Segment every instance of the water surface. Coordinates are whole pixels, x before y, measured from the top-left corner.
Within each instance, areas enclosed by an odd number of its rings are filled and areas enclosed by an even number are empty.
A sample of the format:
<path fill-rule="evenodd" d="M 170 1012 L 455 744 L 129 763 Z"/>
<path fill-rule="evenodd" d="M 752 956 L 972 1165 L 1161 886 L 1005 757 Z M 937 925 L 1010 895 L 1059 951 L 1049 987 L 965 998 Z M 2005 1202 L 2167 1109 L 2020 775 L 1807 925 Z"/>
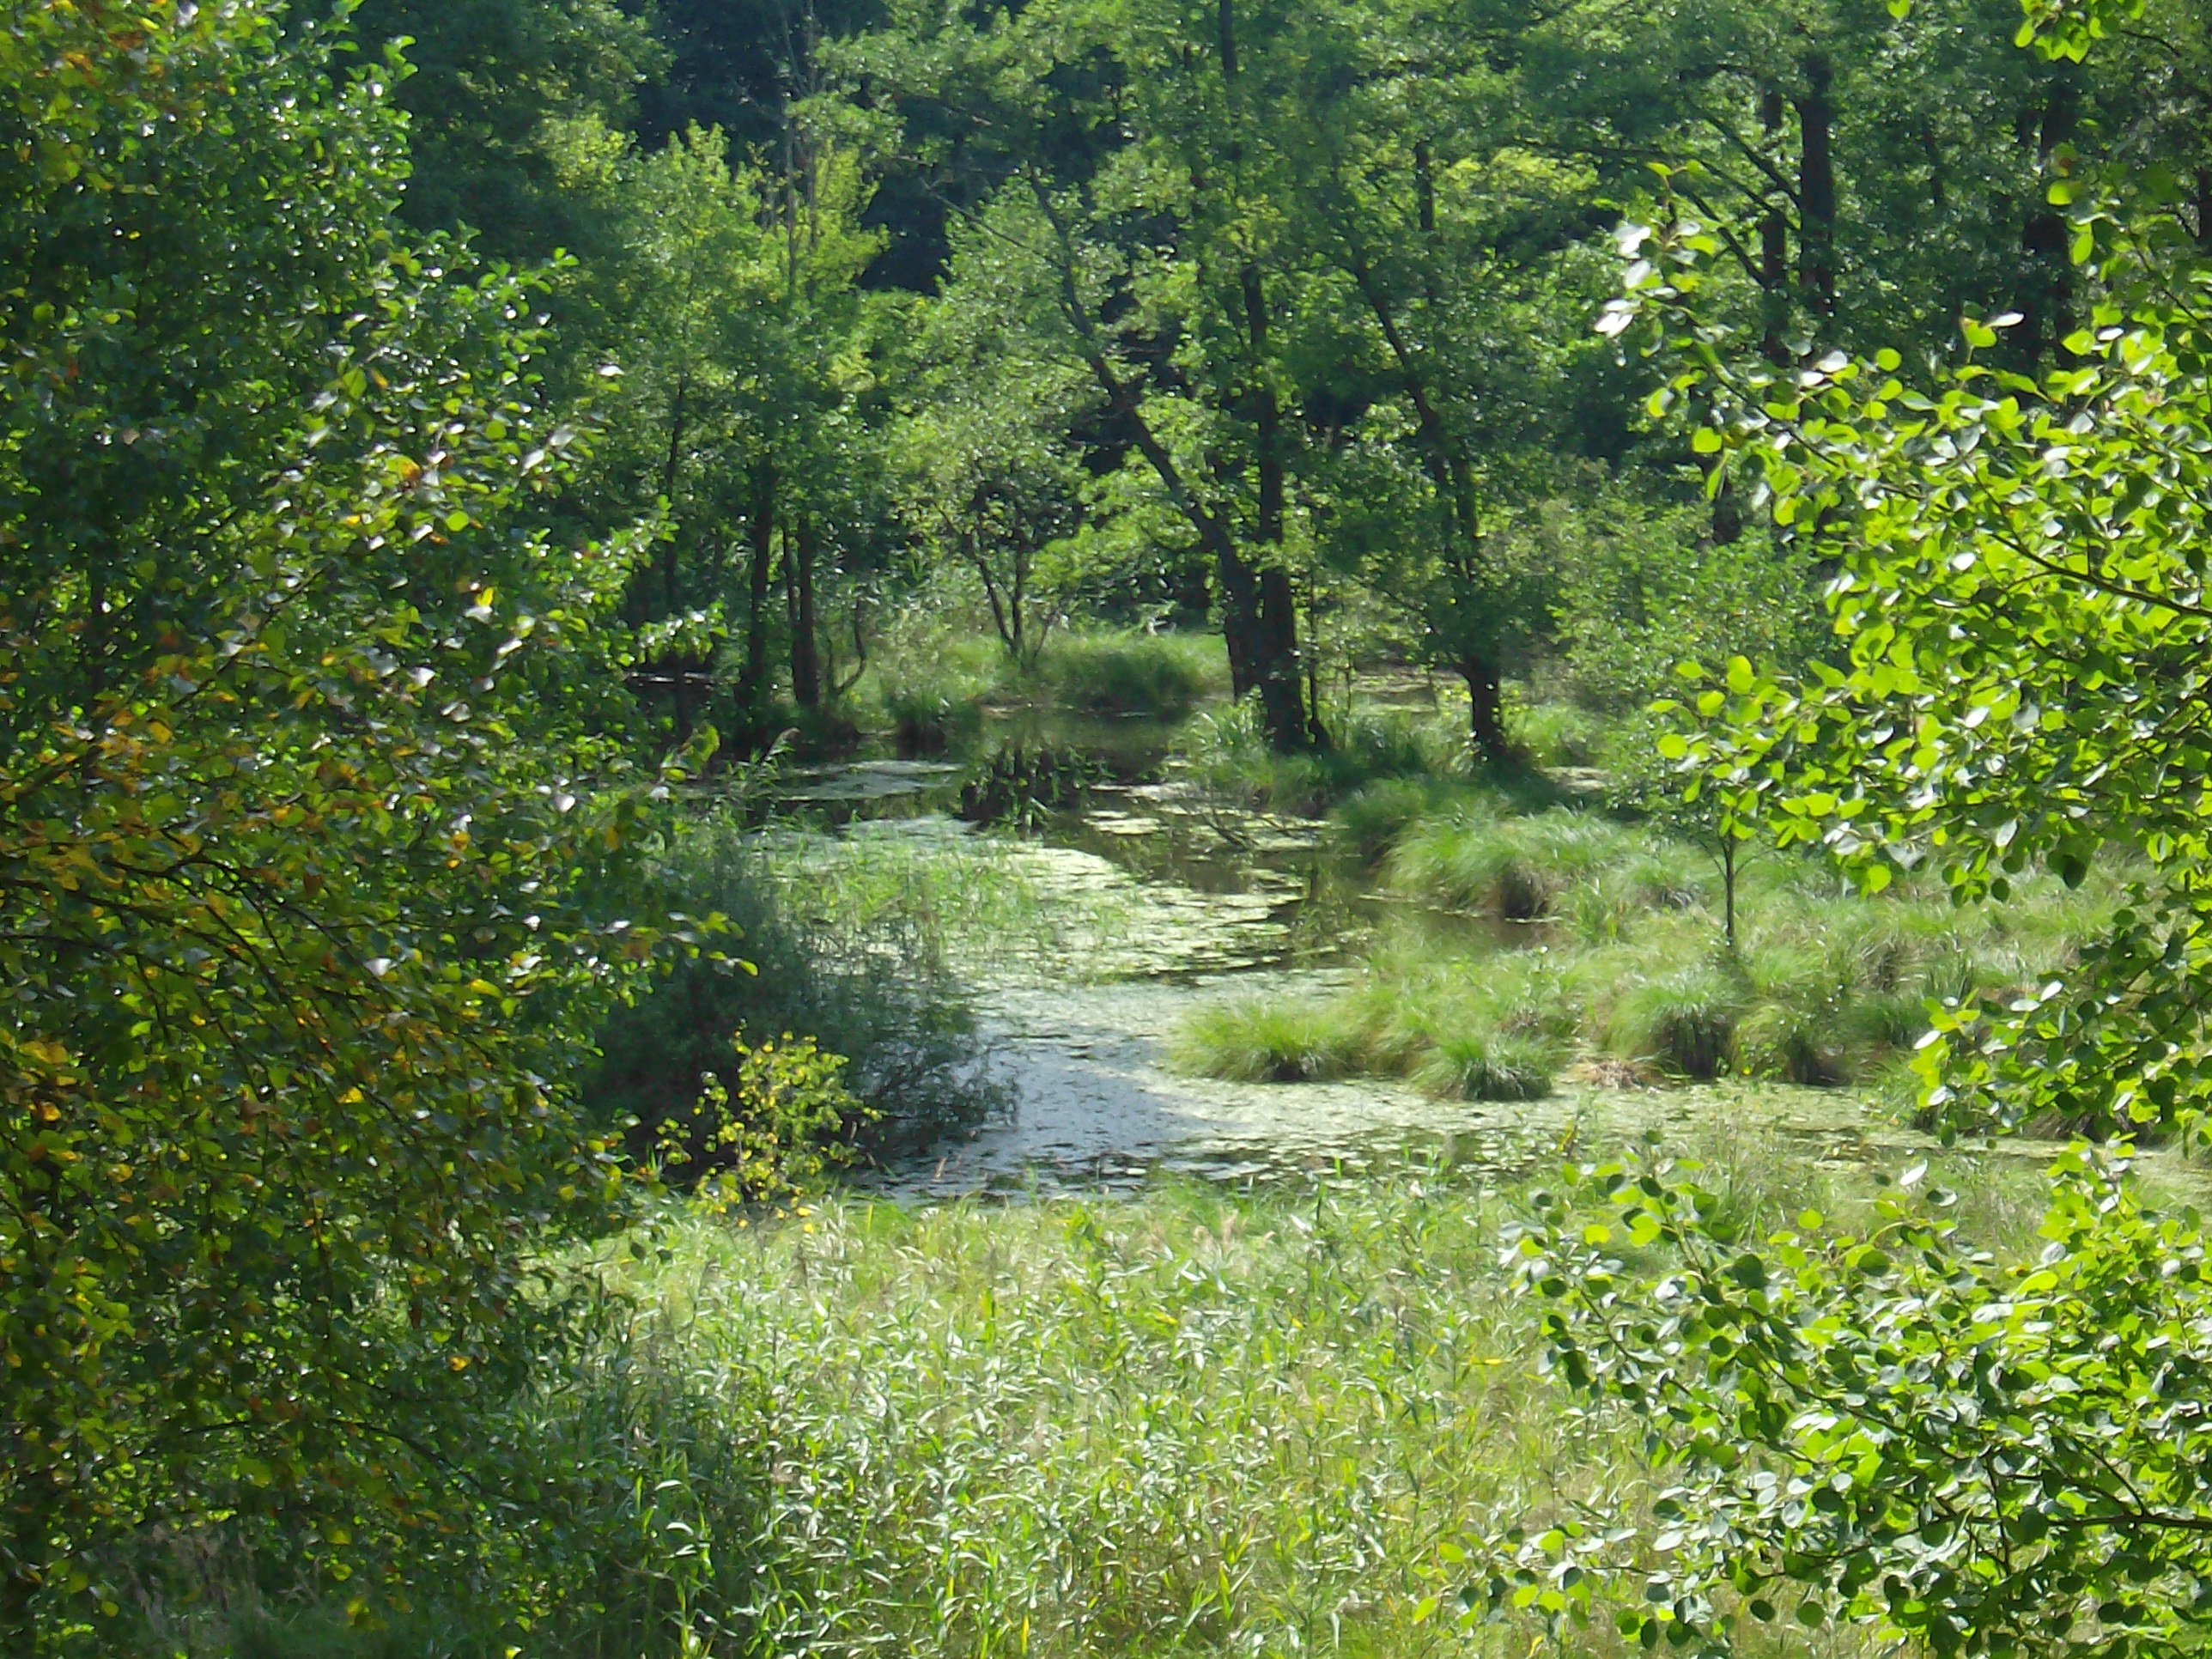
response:
<path fill-rule="evenodd" d="M 1185 1074 L 1170 1060 L 1176 1031 L 1198 1009 L 1224 999 L 1297 1004 L 1341 988 L 1388 903 L 1315 822 L 1233 808 L 1175 779 L 1127 781 L 1103 768 L 1066 803 L 1021 817 L 1019 831 L 972 823 L 974 766 L 912 760 L 856 762 L 794 774 L 783 793 L 788 810 L 812 814 L 813 828 L 775 832 L 801 838 L 819 884 L 852 876 L 909 887 L 900 902 L 967 906 L 949 932 L 962 977 L 977 988 L 981 1016 L 1008 1106 L 971 1135 L 882 1171 L 879 1184 L 914 1194 L 1136 1184 L 1159 1169 L 1225 1180 L 1271 1180 L 1422 1157 L 1509 1176 L 1557 1158 L 1582 1141 L 1658 1133 L 1674 1139 L 1753 1126 L 1809 1143 L 1818 1156 L 1854 1161 L 1898 1155 L 1924 1142 L 1875 1115 L 1847 1092 L 1774 1085 L 1626 1087 L 1594 1067 L 1570 1071 L 1550 1098 L 1509 1103 L 1438 1100 L 1394 1080 L 1243 1084 Z M 1512 948 L 1533 935 L 1485 921 L 1440 920 Z"/>

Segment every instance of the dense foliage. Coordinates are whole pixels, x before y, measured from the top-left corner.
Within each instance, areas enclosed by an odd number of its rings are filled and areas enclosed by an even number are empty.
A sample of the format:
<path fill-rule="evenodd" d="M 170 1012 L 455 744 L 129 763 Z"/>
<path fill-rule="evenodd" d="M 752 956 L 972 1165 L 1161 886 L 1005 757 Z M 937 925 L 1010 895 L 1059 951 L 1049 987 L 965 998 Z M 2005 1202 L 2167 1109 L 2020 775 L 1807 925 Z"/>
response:
<path fill-rule="evenodd" d="M 1826 1231 L 1818 1210 L 1767 1237 L 1741 1225 L 1693 1172 L 1613 1165 L 1586 1170 L 1588 1210 L 1552 1199 L 1510 1255 L 1541 1302 L 1547 1361 L 1569 1385 L 1640 1418 L 1664 1486 L 1650 1502 L 1651 1531 L 1592 1514 L 1510 1534 L 1498 1571 L 1472 1594 L 1476 1606 L 1535 1607 L 1561 1626 L 1588 1620 L 1595 1599 L 1619 1590 L 1618 1628 L 1644 1647 L 1723 1654 L 1755 1623 L 1862 1623 L 1942 1654 L 2169 1652 L 2192 1644 L 2203 1624 L 2205 1355 L 2203 1240 L 2193 1217 L 2158 1215 L 2128 1186 L 2126 1161 L 2077 1151 L 2059 1160 L 2036 1260 L 2008 1263 L 1967 1243 L 1944 1213 L 1958 1196 L 1943 1189 L 1881 1201 L 1864 1237 Z M 1669 1269 L 1647 1278 L 1625 1261 L 1657 1253 Z"/>
<path fill-rule="evenodd" d="M 526 502 L 573 436 L 542 405 L 517 320 L 531 295 L 508 276 L 453 276 L 394 239 L 394 123 L 372 69 L 332 89 L 326 37 L 247 8 L 158 12 L 125 22 L 59 7 L 15 13 L 5 179 L 7 375 L 0 434 L 0 970 L 9 1000 L 0 1051 L 8 1132 L 0 1146 L 1 1640 L 14 1652 L 75 1619 L 117 1610 L 100 1549 L 119 1536 L 277 1505 L 335 1547 L 356 1529 L 447 1504 L 452 1432 L 468 1401 L 509 1387 L 568 1316 L 533 1285 L 531 1258 L 548 1236 L 602 1225 L 616 1174 L 605 1146 L 578 1133 L 557 1081 L 646 934 L 599 908 L 635 811 L 599 623 L 620 584 L 622 554 L 562 549 L 532 530 Z"/>
<path fill-rule="evenodd" d="M 2037 1118 L 2100 1135 L 2201 1130 L 2204 1115 L 2203 691 L 2203 456 L 2212 445 L 2203 312 L 2205 215 L 2156 167 L 2124 183 L 2063 167 L 2045 189 L 2072 261 L 2051 366 L 2033 374 L 2003 341 L 2037 319 L 2021 308 L 1964 319 L 1965 361 L 1916 375 L 1896 349 L 1762 366 L 1708 287 L 1726 234 L 1688 211 L 1621 234 L 1634 264 L 1606 325 L 1624 335 L 1645 317 L 1682 367 L 1651 403 L 1707 410 L 1697 448 L 1742 467 L 1751 503 L 1825 567 L 1837 651 L 1790 674 L 1735 656 L 1721 672 L 1684 665 L 1700 689 L 1665 750 L 1717 804 L 1723 830 L 1821 845 L 1872 893 L 1922 870 L 1963 903 L 2004 903 L 2033 865 L 2078 884 L 2098 857 L 2124 848 L 2136 871 L 2118 909 L 2069 970 L 1993 1008 L 1969 991 L 1942 1001 L 1917 1062 L 1925 1106 L 1948 1130 L 2008 1128 Z M 2057 1164 L 2039 1257 L 2005 1262 L 1965 1248 L 1939 1215 L 1892 1203 L 1868 1238 L 1821 1237 L 1818 1213 L 1763 1240 L 1731 1223 L 1708 1192 L 1662 1168 L 1585 1170 L 1595 1219 L 1553 1202 L 1513 1249 L 1546 1312 L 1550 1361 L 1570 1386 L 1650 1425 L 1658 1531 L 1571 1522 L 1512 1537 L 1486 1599 L 1576 1621 L 1616 1574 L 1643 1580 L 1644 1607 L 1617 1614 L 1623 1633 L 1703 1653 L 1729 1650 L 1744 1620 L 1855 1621 L 1942 1652 L 2168 1652 L 2197 1640 L 2212 1507 L 2197 1478 L 2206 1301 L 2196 1218 L 2148 1212 L 2118 1158 L 2077 1148 Z M 2032 8 L 2020 40 L 2058 61 L 2090 58 L 2115 9 Z"/>
<path fill-rule="evenodd" d="M 869 724 L 907 751 L 987 749 L 957 793 L 966 818 L 1029 827 L 1118 771 L 1024 730 L 987 744 L 984 705 L 1179 717 L 1226 690 L 1145 773 L 1188 817 L 1324 801 L 1400 898 L 1552 929 L 1561 945 L 1482 979 L 1406 952 L 1328 1001 L 1227 1010 L 1192 1037 L 1200 1065 L 1246 1079 L 1390 1072 L 1459 1098 L 1540 1097 L 1573 1055 L 1677 1078 L 1869 1079 L 1913 1042 L 1924 1120 L 1948 1133 L 2192 1133 L 2209 1098 L 2206 456 L 2212 453 L 2212 64 L 2203 0 L 1215 0 L 625 5 L 605 0 L 9 0 L 0 31 L 0 1644 L 12 1653 L 112 1649 L 198 1551 L 365 1623 L 470 1599 L 472 1636 L 745 1646 L 773 1598 L 690 1602 L 747 1570 L 684 1532 L 694 1449 L 730 1525 L 799 1476 L 709 1452 L 696 1398 L 633 1362 L 589 1241 L 632 1219 L 640 1171 L 756 1199 L 975 1119 L 992 1097 L 975 1007 L 921 932 L 834 927 L 762 861 L 744 798 L 710 823 L 667 786 L 708 764 L 840 750 Z M 1654 1170 L 1597 1172 L 1603 1223 L 1551 1206 L 1517 1243 L 1555 1367 L 1595 1406 L 1649 1420 L 1668 1524 L 1546 1528 L 1475 1594 L 1571 1619 L 1621 1572 L 1647 1573 L 1634 1638 L 1718 1650 L 1748 1616 L 1857 1620 L 1946 1651 L 2172 1647 L 2202 1619 L 2198 1237 L 2143 1208 L 2120 1158 L 2073 1153 L 2061 1169 L 2040 1263 L 1984 1259 L 1911 1203 L 1849 1241 L 1813 1222 L 1760 1244 L 1704 1191 Z M 1450 736 L 1355 705 L 1361 672 L 1450 708 Z M 1638 825 L 1558 809 L 1567 771 Z M 1996 907 L 2003 925 L 1939 921 L 1937 902 Z M 1194 1591 L 1188 1631 L 1232 1626 Z"/>

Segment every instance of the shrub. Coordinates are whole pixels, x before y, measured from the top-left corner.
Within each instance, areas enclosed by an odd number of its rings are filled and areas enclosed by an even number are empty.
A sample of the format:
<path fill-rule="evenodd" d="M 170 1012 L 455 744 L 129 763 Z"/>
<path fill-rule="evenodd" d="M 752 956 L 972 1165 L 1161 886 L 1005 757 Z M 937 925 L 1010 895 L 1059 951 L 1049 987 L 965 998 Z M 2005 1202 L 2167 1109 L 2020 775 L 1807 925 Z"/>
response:
<path fill-rule="evenodd" d="M 690 825 L 676 837 L 653 873 L 659 900 L 672 911 L 725 915 L 733 930 L 721 953 L 679 963 L 662 982 L 608 1023 L 600 1034 L 604 1058 L 586 1088 L 586 1100 L 604 1121 L 656 1124 L 694 1109 L 703 1075 L 726 1069 L 731 1032 L 751 1044 L 793 1033 L 851 1061 L 844 1085 L 875 1115 L 866 1127 L 853 1123 L 861 1150 L 872 1154 L 917 1145 L 976 1120 L 994 1102 L 969 1001 L 927 933 L 893 916 L 843 933 L 799 923 L 782 910 L 757 845 L 730 819 L 720 817 Z"/>
<path fill-rule="evenodd" d="M 752 1046 L 739 1036 L 731 1045 L 735 1060 L 702 1076 L 699 1097 L 691 1109 L 652 1125 L 660 1171 L 720 1206 L 800 1194 L 814 1188 L 829 1170 L 852 1161 L 854 1137 L 878 1115 L 851 1095 L 843 1084 L 846 1057 L 823 1052 L 813 1038 L 787 1036 L 780 1044 L 772 1038 Z"/>

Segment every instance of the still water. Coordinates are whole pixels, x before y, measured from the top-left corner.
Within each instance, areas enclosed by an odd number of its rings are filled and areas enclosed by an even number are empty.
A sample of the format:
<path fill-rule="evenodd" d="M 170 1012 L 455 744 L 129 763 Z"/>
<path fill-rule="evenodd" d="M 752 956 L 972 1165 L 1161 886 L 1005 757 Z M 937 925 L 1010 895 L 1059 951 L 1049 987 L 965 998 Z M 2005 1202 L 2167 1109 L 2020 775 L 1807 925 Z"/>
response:
<path fill-rule="evenodd" d="M 1596 1066 L 1569 1071 L 1549 1099 L 1510 1103 L 1438 1100 L 1396 1082 L 1238 1083 L 1188 1075 L 1171 1063 L 1177 1029 L 1209 1002 L 1252 1000 L 1294 1006 L 1352 982 L 1356 950 L 1390 908 L 1358 868 L 1331 850 L 1320 823 L 1229 808 L 1182 783 L 1127 781 L 1102 768 L 1065 791 L 1043 782 L 1049 806 L 1013 814 L 978 793 L 976 769 L 945 762 L 875 759 L 789 774 L 777 793 L 809 827 L 771 832 L 809 838 L 827 878 L 843 859 L 878 869 L 907 860 L 969 859 L 968 887 L 1022 896 L 1001 917 L 982 912 L 963 932 L 962 976 L 978 988 L 979 1009 L 1006 1104 L 969 1138 L 903 1161 L 876 1178 L 884 1187 L 914 1195 L 1128 1185 L 1161 1169 L 1237 1182 L 1354 1170 L 1413 1155 L 1507 1176 L 1552 1159 L 1585 1136 L 1615 1140 L 1651 1130 L 1677 1140 L 1747 1126 L 1747 1119 L 1838 1159 L 1883 1158 L 1919 1144 L 1842 1091 L 1784 1087 L 1623 1087 Z M 1431 920 L 1434 926 L 1480 930 L 1506 949 L 1534 945 L 1534 935 L 1488 921 Z M 999 817 L 988 831 L 968 820 Z"/>

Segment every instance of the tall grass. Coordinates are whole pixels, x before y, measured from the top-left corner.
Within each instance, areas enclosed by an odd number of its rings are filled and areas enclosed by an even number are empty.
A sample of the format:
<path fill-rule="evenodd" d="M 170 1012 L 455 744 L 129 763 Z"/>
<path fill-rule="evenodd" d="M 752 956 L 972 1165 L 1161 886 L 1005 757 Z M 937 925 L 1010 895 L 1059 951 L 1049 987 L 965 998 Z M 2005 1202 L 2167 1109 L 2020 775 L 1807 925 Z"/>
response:
<path fill-rule="evenodd" d="M 948 627 L 942 617 L 923 617 L 890 632 L 851 693 L 854 716 L 864 725 L 890 735 L 907 752 L 933 753 L 960 745 L 978 734 L 986 708 L 1050 707 L 1085 714 L 1176 719 L 1228 690 L 1227 660 L 1220 641 L 1212 635 L 1102 629 L 1054 629 L 1031 659 L 1019 662 L 993 637 Z"/>
<path fill-rule="evenodd" d="M 1467 770 L 1464 734 L 1439 714 L 1358 705 L 1331 720 L 1327 748 L 1291 755 L 1275 753 L 1266 740 L 1255 701 L 1249 700 L 1198 716 L 1184 732 L 1170 766 L 1183 781 L 1234 805 L 1314 814 L 1381 780 L 1447 792 Z"/>
<path fill-rule="evenodd" d="M 1572 1410 L 1533 1363 L 1539 1342 L 1498 1258 L 1499 1222 L 1519 1206 L 1433 1166 L 1408 1165 L 1351 1183 L 1250 1193 L 1164 1182 L 1133 1198 L 911 1208 L 852 1200 L 771 1222 L 683 1213 L 607 1265 L 635 1310 L 581 1378 L 532 1398 L 498 1432 L 535 1447 L 545 1496 L 515 1508 L 500 1553 L 450 1548 L 451 1580 L 409 1615 L 377 1596 L 384 1632 L 351 1628 L 328 1589 L 289 1600 L 270 1582 L 232 1607 L 253 1644 L 221 1640 L 219 1619 L 167 1650 L 320 1659 L 484 1659 L 504 1651 L 606 1659 L 802 1653 L 979 1659 L 994 1655 L 1522 1654 L 1547 1646 L 1533 1622 L 1455 1632 L 1448 1607 L 1467 1571 L 1448 1552 L 1488 1522 L 1632 1485 L 1644 1467 L 1635 1425 Z M 1874 1185 L 1810 1164 L 1723 1102 L 1683 1148 L 1710 1159 L 1702 1180 L 1743 1225 L 1773 1227 L 1810 1204 L 1846 1227 L 1860 1224 Z M 1977 1241 L 2010 1253 L 2034 1248 L 2033 1173 L 1936 1159 Z M 1603 1619 L 1569 1651 L 1620 1654 Z M 539 1609 L 528 1632 L 512 1620 L 518 1583 Z"/>
<path fill-rule="evenodd" d="M 1103 714 L 1137 714 L 1171 716 L 1185 713 L 1206 698 L 1227 692 L 1229 679 L 1225 652 L 1218 636 L 1121 629 L 1056 633 L 1041 654 L 1032 681 L 1034 690 L 1061 707 Z"/>
<path fill-rule="evenodd" d="M 717 950 L 680 963 L 636 1005 L 619 1012 L 599 1034 L 605 1057 L 584 1091 L 597 1116 L 612 1125 L 634 1117 L 649 1129 L 697 1099 L 702 1073 L 724 1070 L 736 1035 L 755 1043 L 794 1032 L 850 1060 L 848 1084 L 879 1115 L 866 1132 L 870 1150 L 896 1150 L 977 1120 L 998 1097 L 987 1073 L 969 989 L 946 959 L 943 933 L 927 913 L 888 904 L 827 910 L 798 902 L 763 843 L 733 817 L 716 816 L 683 825 L 653 871 L 658 900 L 670 914 L 722 915 L 732 927 Z"/>
<path fill-rule="evenodd" d="M 1437 1093 L 1480 1098 L 1521 1098 L 1578 1060 L 1623 1063 L 1652 1080 L 1743 1075 L 1826 1086 L 1887 1079 L 1927 1025 L 1929 1005 L 1975 994 L 2005 1000 L 2064 967 L 2115 902 L 2118 878 L 2107 872 L 2075 893 L 2047 878 L 2021 882 L 2009 904 L 1962 910 L 1905 882 L 1877 899 L 1850 895 L 1815 861 L 1771 858 L 1753 862 L 1741 880 L 1740 947 L 1723 948 L 1717 872 L 1704 854 L 1650 829 L 1581 808 L 1516 811 L 1514 801 L 1468 786 L 1407 779 L 1374 784 L 1338 809 L 1346 842 L 1379 854 L 1386 886 L 1414 907 L 1370 950 L 1358 985 L 1296 1013 L 1241 1004 L 1210 1010 L 1189 1024 L 1176 1053 L 1188 1069 L 1232 1077 L 1311 1075 L 1298 1056 L 1324 1030 L 1333 1071 L 1413 1078 Z M 1492 931 L 1441 929 L 1429 915 L 1490 919 Z"/>

